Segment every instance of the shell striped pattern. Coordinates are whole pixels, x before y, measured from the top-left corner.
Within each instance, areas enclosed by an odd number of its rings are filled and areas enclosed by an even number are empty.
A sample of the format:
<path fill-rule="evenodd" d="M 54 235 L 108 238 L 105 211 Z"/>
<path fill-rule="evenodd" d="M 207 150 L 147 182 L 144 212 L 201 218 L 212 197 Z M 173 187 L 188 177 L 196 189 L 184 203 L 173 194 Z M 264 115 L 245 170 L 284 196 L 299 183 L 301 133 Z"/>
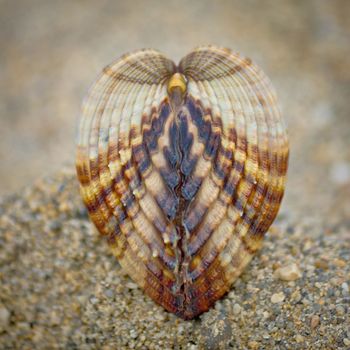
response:
<path fill-rule="evenodd" d="M 226 49 L 208 46 L 198 48 L 183 58 L 177 66 L 156 50 L 142 50 L 122 57 L 114 63 L 106 67 L 89 92 L 83 104 L 78 137 L 76 167 L 82 195 L 92 220 L 101 234 L 105 235 L 121 265 L 147 294 L 166 309 L 185 319 L 190 319 L 209 309 L 231 286 L 260 247 L 262 239 L 277 214 L 283 194 L 288 160 L 288 143 L 285 129 L 277 104 L 275 93 L 267 77 L 254 63 Z"/>

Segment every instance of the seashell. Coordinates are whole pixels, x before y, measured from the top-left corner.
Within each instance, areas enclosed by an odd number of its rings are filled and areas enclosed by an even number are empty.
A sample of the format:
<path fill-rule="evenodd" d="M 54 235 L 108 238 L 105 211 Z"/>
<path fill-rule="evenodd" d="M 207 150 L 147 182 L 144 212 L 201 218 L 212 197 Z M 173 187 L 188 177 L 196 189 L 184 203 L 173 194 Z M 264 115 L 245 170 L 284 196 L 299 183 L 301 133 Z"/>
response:
<path fill-rule="evenodd" d="M 274 90 L 265 74 L 250 60 L 226 49 L 209 46 L 198 48 L 183 58 L 178 66 L 156 50 L 142 50 L 124 56 L 105 68 L 90 90 L 83 104 L 78 137 L 76 167 L 82 195 L 90 216 L 100 233 L 106 237 L 116 257 L 133 280 L 155 301 L 171 312 L 185 319 L 191 319 L 207 310 L 227 292 L 261 245 L 263 237 L 277 214 L 283 194 L 288 160 L 288 143 L 285 128 L 281 119 Z"/>

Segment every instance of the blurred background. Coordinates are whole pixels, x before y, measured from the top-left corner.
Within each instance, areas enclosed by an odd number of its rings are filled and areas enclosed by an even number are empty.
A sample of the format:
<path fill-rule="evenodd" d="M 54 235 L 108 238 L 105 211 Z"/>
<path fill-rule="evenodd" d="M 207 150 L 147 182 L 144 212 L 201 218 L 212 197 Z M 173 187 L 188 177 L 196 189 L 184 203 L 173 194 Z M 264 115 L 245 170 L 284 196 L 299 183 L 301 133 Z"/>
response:
<path fill-rule="evenodd" d="M 0 195 L 17 191 L 44 175 L 54 173 L 66 163 L 74 169 L 74 139 L 81 101 L 89 86 L 103 67 L 125 52 L 146 47 L 156 48 L 176 61 L 196 46 L 210 43 L 228 47 L 251 58 L 264 69 L 276 87 L 289 132 L 291 144 L 290 170 L 284 210 L 289 210 L 294 205 L 296 209 L 329 214 L 334 210 L 350 213 L 350 201 L 344 200 L 350 196 L 350 118 L 349 113 L 350 83 L 350 0 L 268 1 L 182 1 L 109 1 L 105 0 L 93 1 L 1 0 L 0 8 Z"/>

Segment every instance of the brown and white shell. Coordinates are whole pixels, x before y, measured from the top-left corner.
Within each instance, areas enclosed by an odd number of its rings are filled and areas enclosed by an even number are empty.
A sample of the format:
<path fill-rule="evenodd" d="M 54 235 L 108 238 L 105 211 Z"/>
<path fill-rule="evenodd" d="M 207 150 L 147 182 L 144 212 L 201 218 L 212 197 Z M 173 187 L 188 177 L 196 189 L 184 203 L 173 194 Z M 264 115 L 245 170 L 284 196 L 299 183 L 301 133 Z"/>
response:
<path fill-rule="evenodd" d="M 101 234 L 105 235 L 116 257 L 133 280 L 155 301 L 171 312 L 185 319 L 190 319 L 209 309 L 231 286 L 260 247 L 262 239 L 277 214 L 283 194 L 288 160 L 288 141 L 271 83 L 262 71 L 248 59 L 226 49 L 210 46 L 197 48 L 181 60 L 178 66 L 158 51 L 147 49 L 126 55 L 105 68 L 90 90 L 83 104 L 78 138 L 76 166 L 82 195 L 92 220 Z"/>

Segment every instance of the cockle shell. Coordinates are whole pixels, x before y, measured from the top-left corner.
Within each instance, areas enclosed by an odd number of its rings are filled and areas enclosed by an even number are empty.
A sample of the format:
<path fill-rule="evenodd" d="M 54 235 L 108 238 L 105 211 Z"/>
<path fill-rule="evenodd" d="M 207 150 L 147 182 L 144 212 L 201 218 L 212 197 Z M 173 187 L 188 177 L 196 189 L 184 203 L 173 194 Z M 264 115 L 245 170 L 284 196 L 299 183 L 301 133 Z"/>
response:
<path fill-rule="evenodd" d="M 183 58 L 178 66 L 156 50 L 142 50 L 124 56 L 105 68 L 90 90 L 83 104 L 78 139 L 76 166 L 82 195 L 90 216 L 100 233 L 106 236 L 116 257 L 130 276 L 150 297 L 169 311 L 185 319 L 190 319 L 209 309 L 231 286 L 260 247 L 262 239 L 277 214 L 283 194 L 288 160 L 288 141 L 276 101 L 276 96 L 267 77 L 251 60 L 223 48 L 209 46 L 198 48 Z"/>

